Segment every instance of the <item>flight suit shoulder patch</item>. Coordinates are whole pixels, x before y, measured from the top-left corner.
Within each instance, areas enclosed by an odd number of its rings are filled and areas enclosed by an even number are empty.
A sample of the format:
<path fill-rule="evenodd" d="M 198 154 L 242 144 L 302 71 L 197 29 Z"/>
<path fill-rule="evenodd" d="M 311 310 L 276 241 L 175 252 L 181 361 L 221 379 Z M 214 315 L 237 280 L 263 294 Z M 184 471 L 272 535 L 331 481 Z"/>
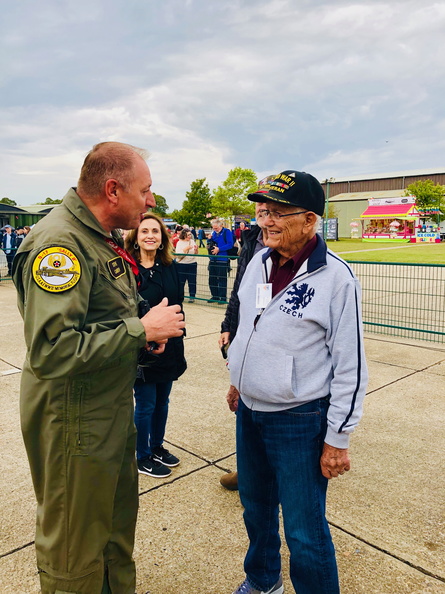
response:
<path fill-rule="evenodd" d="M 76 285 L 80 279 L 81 275 L 81 266 L 78 258 L 72 251 L 64 247 L 58 246 L 44 248 L 35 257 L 32 264 L 32 275 L 34 280 L 39 287 L 48 292 L 55 293 L 63 292 L 70 289 Z"/>
<path fill-rule="evenodd" d="M 107 266 L 110 273 L 113 278 L 117 279 L 124 275 L 126 272 L 124 261 L 122 257 L 119 256 L 107 261 Z"/>

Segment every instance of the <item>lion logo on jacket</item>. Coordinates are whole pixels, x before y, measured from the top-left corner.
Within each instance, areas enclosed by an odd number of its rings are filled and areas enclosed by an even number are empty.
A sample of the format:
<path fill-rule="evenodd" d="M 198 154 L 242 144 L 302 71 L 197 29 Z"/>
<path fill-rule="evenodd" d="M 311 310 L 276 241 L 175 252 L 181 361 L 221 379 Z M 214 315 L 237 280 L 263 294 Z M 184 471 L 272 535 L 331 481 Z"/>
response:
<path fill-rule="evenodd" d="M 307 283 L 302 283 L 300 286 L 294 285 L 288 290 L 286 294 L 290 297 L 284 301 L 288 304 L 290 309 L 294 311 L 300 309 L 304 309 L 311 301 L 315 293 L 315 289 L 311 287 L 309 288 Z"/>

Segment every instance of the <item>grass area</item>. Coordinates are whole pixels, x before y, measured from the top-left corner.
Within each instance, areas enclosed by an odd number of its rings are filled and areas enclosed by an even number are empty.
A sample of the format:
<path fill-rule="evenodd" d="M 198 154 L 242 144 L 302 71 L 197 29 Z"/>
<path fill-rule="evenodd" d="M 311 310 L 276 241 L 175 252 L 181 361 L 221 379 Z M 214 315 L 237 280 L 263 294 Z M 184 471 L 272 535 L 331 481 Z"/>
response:
<path fill-rule="evenodd" d="M 341 239 L 338 241 L 328 241 L 328 247 L 333 251 L 340 254 L 343 259 L 350 261 L 391 262 L 433 264 L 441 264 L 445 265 L 445 242 L 434 244 L 412 244 L 408 243 L 396 244 L 389 242 L 379 242 L 377 245 L 370 242 L 363 242 L 359 239 L 355 240 L 345 239 Z"/>
<path fill-rule="evenodd" d="M 338 241 L 328 240 L 328 246 L 332 251 L 339 252 L 344 252 L 360 250 L 374 250 L 379 247 L 394 247 L 395 244 L 390 242 L 380 242 L 376 243 L 364 242 L 360 239 L 354 239 L 340 238 Z M 408 245 L 406 244 L 399 244 L 402 245 Z"/>
<path fill-rule="evenodd" d="M 434 244 L 420 244 L 381 242 L 376 243 L 364 242 L 360 239 L 341 239 L 337 241 L 328 241 L 328 247 L 333 251 L 340 254 L 343 259 L 350 261 L 391 262 L 433 264 L 441 264 L 445 265 L 445 242 Z M 209 252 L 204 248 L 199 248 L 199 254 L 207 256 Z"/>

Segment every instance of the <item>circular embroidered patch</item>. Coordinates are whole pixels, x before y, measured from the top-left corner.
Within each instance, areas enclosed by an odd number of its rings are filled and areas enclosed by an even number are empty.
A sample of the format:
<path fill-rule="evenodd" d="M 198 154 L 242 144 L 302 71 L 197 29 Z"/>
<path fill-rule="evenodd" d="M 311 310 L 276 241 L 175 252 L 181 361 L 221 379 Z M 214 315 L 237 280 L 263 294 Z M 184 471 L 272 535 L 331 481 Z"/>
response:
<path fill-rule="evenodd" d="M 32 274 L 35 281 L 40 287 L 46 291 L 53 292 L 63 292 L 75 286 L 79 280 L 81 275 L 81 269 L 79 261 L 75 254 L 66 248 L 60 247 L 51 247 L 43 250 L 36 256 L 32 265 Z"/>

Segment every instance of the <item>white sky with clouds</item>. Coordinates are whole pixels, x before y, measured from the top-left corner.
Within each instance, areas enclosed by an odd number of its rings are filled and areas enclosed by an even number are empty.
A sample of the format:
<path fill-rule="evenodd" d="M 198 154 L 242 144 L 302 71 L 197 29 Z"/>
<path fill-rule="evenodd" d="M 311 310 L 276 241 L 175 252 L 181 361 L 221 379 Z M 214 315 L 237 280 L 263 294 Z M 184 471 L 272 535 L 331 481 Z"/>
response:
<path fill-rule="evenodd" d="M 306 170 L 320 179 L 438 167 L 445 170 L 445 3 L 426 0 L 377 1 L 295 0 L 48 0 L 3 0 L 0 24 L 0 197 L 7 196 L 22 205 L 63 197 L 70 185 L 75 185 L 85 155 L 96 141 L 118 140 L 149 149 L 154 191 L 165 197 L 170 209 L 180 208 L 192 181 L 205 176 L 212 190 L 223 181 L 234 166 L 252 168 L 260 177 L 286 169 Z"/>

